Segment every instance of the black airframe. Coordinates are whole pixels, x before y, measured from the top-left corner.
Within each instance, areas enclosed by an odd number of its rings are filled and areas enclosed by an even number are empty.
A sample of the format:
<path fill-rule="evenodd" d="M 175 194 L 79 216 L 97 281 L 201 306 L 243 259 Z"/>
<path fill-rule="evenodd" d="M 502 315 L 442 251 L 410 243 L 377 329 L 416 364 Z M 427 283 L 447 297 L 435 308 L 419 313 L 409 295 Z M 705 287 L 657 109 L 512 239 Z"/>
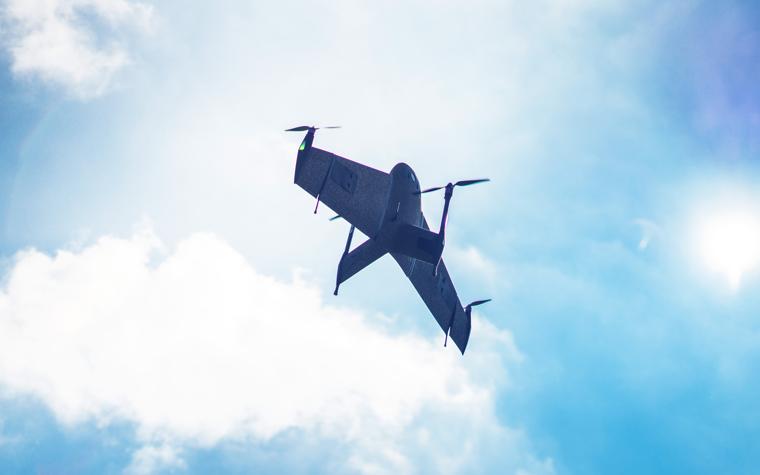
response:
<path fill-rule="evenodd" d="M 446 220 L 454 186 L 464 186 L 489 180 L 467 180 L 421 191 L 417 178 L 411 167 L 404 163 L 397 163 L 389 174 L 312 146 L 317 127 L 300 126 L 287 131 L 307 131 L 298 151 L 294 182 L 317 199 L 317 206 L 322 202 L 351 224 L 344 252 L 339 262 L 334 295 L 342 283 L 387 253 L 391 254 L 411 282 L 446 335 L 446 341 L 451 337 L 463 355 L 467 346 L 471 329 L 471 308 L 490 300 L 480 300 L 463 307 L 441 257 L 444 249 Z M 431 232 L 421 209 L 421 194 L 445 188 L 445 203 L 439 233 Z M 350 252 L 351 242 L 355 227 L 370 238 Z"/>

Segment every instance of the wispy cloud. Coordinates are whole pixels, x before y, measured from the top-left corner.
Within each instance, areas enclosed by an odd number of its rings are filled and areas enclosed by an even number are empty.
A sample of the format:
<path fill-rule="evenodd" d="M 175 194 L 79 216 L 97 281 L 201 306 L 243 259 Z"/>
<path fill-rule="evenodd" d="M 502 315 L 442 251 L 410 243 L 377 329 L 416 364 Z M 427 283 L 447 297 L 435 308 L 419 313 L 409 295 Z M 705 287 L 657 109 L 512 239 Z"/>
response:
<path fill-rule="evenodd" d="M 463 248 L 450 245 L 447 249 L 447 254 L 451 260 L 462 266 L 469 272 L 480 275 L 482 279 L 490 282 L 497 277 L 498 272 L 498 268 L 497 264 L 486 256 L 477 248 L 473 246 L 468 246 Z"/>
<path fill-rule="evenodd" d="M 660 227 L 654 222 L 650 220 L 642 218 L 637 218 L 632 222 L 640 228 L 641 236 L 638 244 L 639 250 L 646 250 L 652 240 L 658 236 L 661 232 Z"/>
<path fill-rule="evenodd" d="M 129 0 L 9 0 L 1 11 L 8 29 L 4 42 L 11 55 L 13 72 L 18 76 L 37 78 L 62 87 L 71 94 L 81 98 L 97 96 L 105 92 L 111 84 L 115 74 L 129 63 L 129 54 L 116 33 L 120 28 L 134 28 L 145 31 L 153 18 L 153 9 L 145 4 Z"/>
<path fill-rule="evenodd" d="M 156 446 L 146 445 L 135 452 L 129 465 L 124 471 L 124 475 L 147 475 L 158 472 L 159 470 L 178 469 L 187 467 L 177 451 L 177 450 L 168 445 Z"/>

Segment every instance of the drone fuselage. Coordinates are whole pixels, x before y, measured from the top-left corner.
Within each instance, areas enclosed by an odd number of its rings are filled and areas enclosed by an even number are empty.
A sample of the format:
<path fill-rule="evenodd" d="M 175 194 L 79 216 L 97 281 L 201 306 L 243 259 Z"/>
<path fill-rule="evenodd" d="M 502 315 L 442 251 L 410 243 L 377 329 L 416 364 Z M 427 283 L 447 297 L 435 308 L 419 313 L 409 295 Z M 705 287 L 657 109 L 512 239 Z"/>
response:
<path fill-rule="evenodd" d="M 421 198 L 419 182 L 412 168 L 404 163 L 397 163 L 390 172 L 391 180 L 391 185 L 385 212 L 379 232 L 374 238 L 378 244 L 392 252 L 397 252 L 436 265 L 441 257 L 444 245 L 443 236 L 435 233 L 427 229 L 421 208 Z"/>
<path fill-rule="evenodd" d="M 351 225 L 338 267 L 334 294 L 337 295 L 341 284 L 385 255 L 390 254 L 410 281 L 446 335 L 444 346 L 450 337 L 464 354 L 471 330 L 471 308 L 488 300 L 479 300 L 463 307 L 458 297 L 450 276 L 442 259 L 449 206 L 455 186 L 466 186 L 488 180 L 465 180 L 421 191 L 418 179 L 411 167 L 404 163 L 398 163 L 387 173 L 311 146 L 316 127 L 300 126 L 287 130 L 307 132 L 298 150 L 294 182 L 316 199 L 315 214 L 318 210 L 319 202 L 323 202 Z M 421 194 L 435 191 L 445 189 L 443 210 L 438 233 L 430 230 L 421 208 Z M 352 250 L 351 243 L 356 228 L 369 238 Z"/>

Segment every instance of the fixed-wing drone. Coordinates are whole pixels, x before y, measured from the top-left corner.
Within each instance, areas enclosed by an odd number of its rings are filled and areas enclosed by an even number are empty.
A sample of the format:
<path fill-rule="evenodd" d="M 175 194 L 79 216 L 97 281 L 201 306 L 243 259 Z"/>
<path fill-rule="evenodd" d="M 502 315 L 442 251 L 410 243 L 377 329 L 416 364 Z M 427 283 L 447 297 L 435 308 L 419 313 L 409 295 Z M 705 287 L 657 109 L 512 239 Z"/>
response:
<path fill-rule="evenodd" d="M 404 163 L 397 163 L 389 174 L 311 146 L 318 126 L 299 126 L 285 131 L 306 132 L 297 154 L 294 182 L 317 199 L 314 214 L 321 201 L 351 224 L 344 252 L 339 262 L 334 295 L 342 283 L 387 253 L 391 254 L 411 282 L 446 335 L 444 346 L 450 337 L 464 355 L 471 329 L 471 308 L 491 300 L 475 301 L 463 307 L 442 260 L 448 211 L 454 188 L 489 181 L 488 179 L 465 180 L 443 186 L 421 190 L 416 176 L 411 167 Z M 443 213 L 438 233 L 431 232 L 421 209 L 421 194 L 445 189 Z M 355 227 L 370 238 L 354 250 L 350 250 Z"/>

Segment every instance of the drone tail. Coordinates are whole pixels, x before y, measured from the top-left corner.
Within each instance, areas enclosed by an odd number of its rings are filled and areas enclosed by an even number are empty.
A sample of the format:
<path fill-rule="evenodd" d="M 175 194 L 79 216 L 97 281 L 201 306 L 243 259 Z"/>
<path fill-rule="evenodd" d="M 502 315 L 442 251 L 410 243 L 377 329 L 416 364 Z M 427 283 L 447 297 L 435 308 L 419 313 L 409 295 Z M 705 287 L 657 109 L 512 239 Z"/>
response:
<path fill-rule="evenodd" d="M 351 232 L 344 252 L 339 262 L 336 280 L 336 286 L 334 291 L 334 295 L 338 295 L 339 286 L 344 282 L 377 260 L 389 251 L 379 245 L 373 239 L 369 239 L 352 251 L 348 251 L 350 247 L 350 240 L 353 232 Z"/>

